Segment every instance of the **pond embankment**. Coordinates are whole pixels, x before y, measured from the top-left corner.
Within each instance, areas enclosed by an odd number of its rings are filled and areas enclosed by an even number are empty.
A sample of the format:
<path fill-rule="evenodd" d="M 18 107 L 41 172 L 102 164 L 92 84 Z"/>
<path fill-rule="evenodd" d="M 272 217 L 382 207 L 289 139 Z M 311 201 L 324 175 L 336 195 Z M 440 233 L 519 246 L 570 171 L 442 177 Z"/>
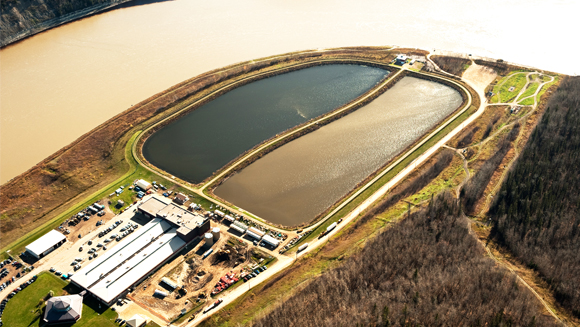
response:
<path fill-rule="evenodd" d="M 348 115 L 282 146 L 261 158 L 229 178 L 213 191 L 216 195 L 277 225 L 294 226 L 309 222 L 355 187 L 359 183 L 442 121 L 462 104 L 464 98 L 455 89 L 440 83 L 412 77 L 406 77 L 373 101 Z"/>
<path fill-rule="evenodd" d="M 338 108 L 363 94 L 376 85 L 390 73 L 383 69 L 354 65 L 333 65 L 317 66 L 279 75 L 247 84 L 233 90 L 171 122 L 150 136 L 143 145 L 143 155 L 153 165 L 191 183 L 200 183 L 244 152 L 284 131 Z"/>

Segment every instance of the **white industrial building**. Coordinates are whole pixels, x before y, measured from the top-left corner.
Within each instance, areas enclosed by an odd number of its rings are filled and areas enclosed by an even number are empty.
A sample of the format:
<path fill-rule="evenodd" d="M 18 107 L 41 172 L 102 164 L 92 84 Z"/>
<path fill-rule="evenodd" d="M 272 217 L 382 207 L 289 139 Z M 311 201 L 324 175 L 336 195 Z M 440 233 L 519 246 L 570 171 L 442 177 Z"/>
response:
<path fill-rule="evenodd" d="M 74 284 L 83 288 L 107 305 L 111 305 L 119 298 L 125 295 L 128 289 L 138 284 L 154 271 L 174 256 L 186 245 L 186 241 L 179 237 L 175 225 L 161 218 L 155 218 L 131 234 L 110 250 L 104 253 L 74 275 L 71 280 Z"/>
<path fill-rule="evenodd" d="M 270 245 L 275 248 L 279 246 L 280 242 L 280 241 L 273 237 L 269 235 L 264 235 L 262 239 L 262 241 Z"/>
<path fill-rule="evenodd" d="M 51 231 L 41 237 L 32 243 L 25 247 L 26 252 L 38 259 L 43 257 L 61 245 L 66 242 L 66 237 L 61 233 L 55 230 L 51 230 Z"/>
<path fill-rule="evenodd" d="M 252 227 L 251 227 L 247 229 L 246 235 L 247 235 L 258 240 L 260 240 L 264 235 L 264 233 L 256 228 Z"/>

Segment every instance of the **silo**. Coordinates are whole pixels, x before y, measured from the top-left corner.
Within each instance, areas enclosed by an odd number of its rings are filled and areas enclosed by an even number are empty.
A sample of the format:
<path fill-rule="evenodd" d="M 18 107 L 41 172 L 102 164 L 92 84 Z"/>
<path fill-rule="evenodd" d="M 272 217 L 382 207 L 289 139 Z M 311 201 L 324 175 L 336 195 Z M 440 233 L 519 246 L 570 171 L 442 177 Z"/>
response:
<path fill-rule="evenodd" d="M 215 243 L 218 239 L 219 241 L 220 235 L 220 229 L 218 227 L 214 227 L 211 232 L 213 236 L 213 240 Z"/>
<path fill-rule="evenodd" d="M 204 234 L 205 246 L 207 247 L 211 247 L 213 244 L 213 234 L 211 233 L 206 233 Z"/>

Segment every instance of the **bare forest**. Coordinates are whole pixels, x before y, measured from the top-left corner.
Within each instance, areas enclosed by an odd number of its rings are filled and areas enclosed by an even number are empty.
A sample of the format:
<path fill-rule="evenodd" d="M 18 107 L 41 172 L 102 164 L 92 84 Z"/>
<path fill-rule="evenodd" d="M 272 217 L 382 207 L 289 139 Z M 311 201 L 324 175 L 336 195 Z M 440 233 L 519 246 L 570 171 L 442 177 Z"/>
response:
<path fill-rule="evenodd" d="M 505 245 L 523 262 L 540 273 L 550 285 L 560 303 L 573 312 L 575 316 L 580 317 L 580 119 L 580 77 L 566 77 L 550 100 L 545 113 L 530 138 L 520 158 L 508 176 L 491 210 L 491 215 L 495 224 L 493 233 L 498 240 Z"/>
<path fill-rule="evenodd" d="M 553 326 L 558 324 L 550 317 L 544 316 L 539 301 L 523 286 L 517 282 L 515 275 L 495 265 L 494 261 L 486 257 L 483 248 L 470 232 L 467 218 L 462 213 L 457 201 L 447 192 L 435 199 L 426 207 L 369 241 L 361 252 L 347 259 L 344 263 L 314 279 L 270 312 L 253 322 L 254 326 L 486 326 Z"/>

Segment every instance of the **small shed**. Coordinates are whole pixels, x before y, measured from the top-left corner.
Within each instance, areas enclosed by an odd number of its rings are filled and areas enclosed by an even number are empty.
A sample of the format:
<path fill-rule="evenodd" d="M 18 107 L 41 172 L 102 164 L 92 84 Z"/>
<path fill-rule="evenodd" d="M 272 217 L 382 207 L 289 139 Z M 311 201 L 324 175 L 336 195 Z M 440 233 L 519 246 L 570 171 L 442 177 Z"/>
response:
<path fill-rule="evenodd" d="M 177 193 L 173 201 L 181 205 L 182 205 L 189 200 L 189 197 L 182 193 Z"/>
<path fill-rule="evenodd" d="M 169 287 L 169 290 L 173 291 L 174 290 L 178 288 L 178 285 L 174 282 L 168 278 L 167 277 L 163 277 L 161 281 L 168 287 L 164 287 L 166 288 Z"/>
<path fill-rule="evenodd" d="M 144 318 L 137 314 L 136 313 L 133 317 L 126 321 L 127 326 L 134 327 L 141 327 L 145 325 L 147 321 Z"/>
<path fill-rule="evenodd" d="M 395 62 L 395 64 L 400 65 L 401 65 L 405 64 L 407 60 L 407 56 L 404 54 L 400 54 L 396 57 Z"/>
<path fill-rule="evenodd" d="M 134 184 L 138 187 L 146 191 L 150 189 L 152 186 L 151 184 L 146 181 L 142 179 L 140 179 Z"/>

